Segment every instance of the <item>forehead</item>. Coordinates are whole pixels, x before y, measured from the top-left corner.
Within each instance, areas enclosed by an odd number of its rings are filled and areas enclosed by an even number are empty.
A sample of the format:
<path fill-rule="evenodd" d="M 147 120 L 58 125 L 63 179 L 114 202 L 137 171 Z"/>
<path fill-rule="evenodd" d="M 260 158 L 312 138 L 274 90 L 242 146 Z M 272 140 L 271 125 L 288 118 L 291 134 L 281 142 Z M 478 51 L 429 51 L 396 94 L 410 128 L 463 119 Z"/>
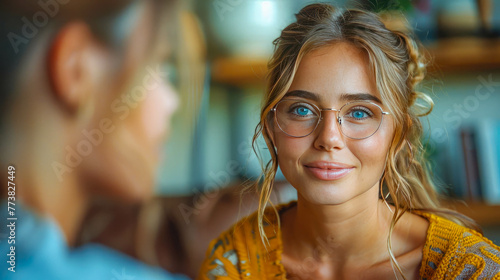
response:
<path fill-rule="evenodd" d="M 363 50 L 349 43 L 342 42 L 338 42 L 313 51 L 305 55 L 300 64 L 289 91 L 299 90 L 303 90 L 315 93 L 319 96 L 321 102 L 334 102 L 339 100 L 342 95 L 348 94 L 367 93 L 380 98 L 376 88 L 376 84 L 370 67 L 368 54 Z"/>
<path fill-rule="evenodd" d="M 165 24 L 167 21 L 163 15 L 166 15 L 166 11 L 164 6 L 158 5 L 151 1 L 141 1 L 135 11 L 136 18 L 133 24 L 133 28 L 128 38 L 128 56 L 133 62 L 136 67 L 141 65 L 141 63 L 158 63 L 169 58 L 172 51 L 172 45 L 170 44 L 169 31 L 173 27 Z"/>

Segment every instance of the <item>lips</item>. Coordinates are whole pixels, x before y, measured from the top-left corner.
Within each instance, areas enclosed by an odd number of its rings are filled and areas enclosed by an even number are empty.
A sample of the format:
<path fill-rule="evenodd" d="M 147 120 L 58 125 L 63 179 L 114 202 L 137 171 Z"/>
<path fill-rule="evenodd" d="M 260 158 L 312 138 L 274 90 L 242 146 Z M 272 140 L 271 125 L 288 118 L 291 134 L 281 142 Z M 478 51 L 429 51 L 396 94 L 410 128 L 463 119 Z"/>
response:
<path fill-rule="evenodd" d="M 341 179 L 350 173 L 355 167 L 348 165 L 340 163 L 334 162 L 316 161 L 318 162 L 312 162 L 304 165 L 306 168 L 312 175 L 321 180 L 326 180 L 328 181 Z"/>

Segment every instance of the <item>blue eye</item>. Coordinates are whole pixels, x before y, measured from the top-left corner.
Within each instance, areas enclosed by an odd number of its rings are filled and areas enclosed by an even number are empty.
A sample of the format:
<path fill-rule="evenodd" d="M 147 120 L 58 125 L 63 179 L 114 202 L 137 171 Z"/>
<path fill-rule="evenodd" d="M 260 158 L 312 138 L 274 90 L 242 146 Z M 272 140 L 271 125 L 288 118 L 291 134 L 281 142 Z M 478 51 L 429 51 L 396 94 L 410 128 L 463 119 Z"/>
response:
<path fill-rule="evenodd" d="M 356 118 L 357 119 L 361 119 L 367 117 L 367 113 L 363 111 L 359 110 L 357 110 L 352 112 L 352 117 Z"/>
<path fill-rule="evenodd" d="M 297 107 L 296 109 L 295 107 L 294 113 L 300 116 L 306 116 L 310 114 L 311 114 L 311 110 L 305 107 Z"/>

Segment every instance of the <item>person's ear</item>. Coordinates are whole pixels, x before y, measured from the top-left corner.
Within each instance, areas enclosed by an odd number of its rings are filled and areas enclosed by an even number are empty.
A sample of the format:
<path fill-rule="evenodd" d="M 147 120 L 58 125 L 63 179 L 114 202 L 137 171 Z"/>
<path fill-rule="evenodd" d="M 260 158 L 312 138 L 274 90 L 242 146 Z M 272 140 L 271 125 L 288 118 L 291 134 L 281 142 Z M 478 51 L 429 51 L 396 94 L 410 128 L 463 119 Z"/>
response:
<path fill-rule="evenodd" d="M 92 54 L 92 49 L 95 43 L 94 38 L 89 27 L 86 23 L 79 21 L 67 23 L 57 34 L 51 45 L 48 60 L 48 73 L 50 82 L 55 96 L 59 103 L 71 112 L 77 109 L 87 97 L 89 87 L 92 80 L 92 60 L 88 56 Z"/>
<path fill-rule="evenodd" d="M 270 117 L 270 115 L 269 114 L 265 121 L 266 123 L 266 127 L 265 125 L 266 132 L 271 142 L 276 149 L 275 142 L 275 134 L 274 123 L 274 119 Z"/>

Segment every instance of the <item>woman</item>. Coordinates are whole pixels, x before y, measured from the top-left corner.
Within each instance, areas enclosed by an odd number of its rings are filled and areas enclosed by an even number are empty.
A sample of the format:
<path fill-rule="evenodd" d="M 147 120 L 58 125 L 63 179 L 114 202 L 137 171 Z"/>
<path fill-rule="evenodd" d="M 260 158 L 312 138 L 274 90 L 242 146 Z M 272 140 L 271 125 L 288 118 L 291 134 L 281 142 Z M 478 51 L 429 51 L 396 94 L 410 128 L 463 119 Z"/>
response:
<path fill-rule="evenodd" d="M 173 24 L 174 10 L 171 1 L 93 1 L 62 1 L 4 2 L 1 8 L 4 31 L 10 41 L 2 51 L 2 60 L 11 76 L 3 81 L 0 151 L 3 171 L 2 181 L 13 189 L 3 189 L 0 216 L 3 222 L 16 217 L 7 234 L 0 236 L 1 279 L 186 279 L 156 268 L 150 267 L 103 246 L 89 244 L 76 247 L 76 239 L 88 207 L 95 199 L 105 199 L 123 203 L 140 203 L 151 197 L 161 148 L 169 127 L 169 120 L 179 103 L 163 65 L 169 58 L 174 41 L 166 37 Z"/>
<path fill-rule="evenodd" d="M 211 243 L 198 279 L 470 279 L 490 279 L 500 276 L 500 249 L 475 230 L 473 223 L 459 214 L 440 208 L 435 189 L 426 171 L 421 142 L 422 128 L 418 117 L 429 113 L 432 108 L 432 99 L 416 91 L 416 86 L 424 77 L 424 63 L 414 41 L 405 34 L 388 30 L 375 14 L 357 10 L 338 10 L 326 4 L 312 4 L 302 9 L 296 16 L 296 21 L 284 29 L 275 43 L 275 52 L 269 64 L 269 82 L 258 128 L 254 140 L 262 133 L 272 157 L 265 170 L 258 212 L 240 222 Z M 297 202 L 266 209 L 278 166 L 298 194 Z M 420 98 L 431 105 L 425 113 L 416 101 Z"/>

